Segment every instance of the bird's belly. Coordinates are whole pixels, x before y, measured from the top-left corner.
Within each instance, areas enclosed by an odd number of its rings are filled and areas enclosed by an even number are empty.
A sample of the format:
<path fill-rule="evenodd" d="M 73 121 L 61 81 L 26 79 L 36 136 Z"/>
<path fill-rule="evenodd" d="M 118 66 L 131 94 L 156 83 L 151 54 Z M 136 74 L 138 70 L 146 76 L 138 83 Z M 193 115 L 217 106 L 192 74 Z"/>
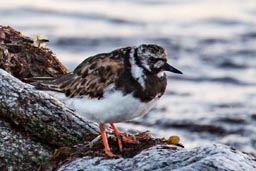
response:
<path fill-rule="evenodd" d="M 57 93 L 51 94 L 54 96 L 63 101 L 70 107 L 76 110 L 77 113 L 89 120 L 95 121 L 101 123 L 113 123 L 131 120 L 138 117 L 145 115 L 153 106 L 158 99 L 156 98 L 146 103 L 141 102 L 138 98 L 134 98 L 132 94 L 124 95 L 119 91 L 114 91 L 116 92 L 110 93 L 101 99 L 90 99 L 86 97 L 82 98 L 70 98 L 64 97 L 62 93 Z"/>

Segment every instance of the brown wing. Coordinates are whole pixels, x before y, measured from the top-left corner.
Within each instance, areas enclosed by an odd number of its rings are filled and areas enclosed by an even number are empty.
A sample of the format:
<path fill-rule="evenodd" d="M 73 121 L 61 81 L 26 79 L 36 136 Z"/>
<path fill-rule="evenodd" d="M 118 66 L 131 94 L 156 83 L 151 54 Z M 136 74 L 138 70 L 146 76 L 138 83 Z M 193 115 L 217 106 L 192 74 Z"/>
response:
<path fill-rule="evenodd" d="M 66 96 L 71 97 L 77 97 L 85 95 L 91 98 L 99 98 L 103 97 L 104 89 L 111 84 L 114 83 L 117 78 L 118 74 L 122 72 L 124 61 L 122 56 L 116 57 L 118 56 L 112 57 L 111 53 L 107 54 L 101 54 L 88 58 L 81 63 L 73 72 L 50 80 L 42 80 L 36 84 L 35 84 L 37 89 L 45 90 L 49 90 L 61 92 L 65 93 Z"/>

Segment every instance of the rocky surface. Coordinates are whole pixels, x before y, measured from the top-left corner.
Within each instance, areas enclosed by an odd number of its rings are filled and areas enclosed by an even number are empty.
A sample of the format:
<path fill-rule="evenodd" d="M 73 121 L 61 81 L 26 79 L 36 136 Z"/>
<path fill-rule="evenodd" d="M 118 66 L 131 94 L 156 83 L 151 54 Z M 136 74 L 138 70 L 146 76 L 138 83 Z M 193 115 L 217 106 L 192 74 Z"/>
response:
<path fill-rule="evenodd" d="M 33 89 L 33 87 L 23 82 L 12 76 L 0 68 L 0 131 L 1 129 L 0 138 L 0 167 L 9 169 L 12 168 L 15 170 L 34 170 L 40 166 L 53 152 L 55 148 L 59 148 L 65 146 L 71 146 L 81 142 L 87 142 L 93 139 L 98 133 L 98 126 L 92 122 L 83 120 L 61 102 L 45 93 Z"/>
<path fill-rule="evenodd" d="M 51 147 L 38 141 L 36 141 L 30 136 L 26 133 L 19 131 L 16 126 L 16 128 L 12 126 L 9 122 L 0 119 L 0 171 L 10 170 L 14 169 L 15 170 L 37 170 L 42 162 L 44 162 L 46 158 L 48 158 L 51 154 L 53 150 Z"/>
<path fill-rule="evenodd" d="M 110 159 L 106 159 L 102 157 L 96 157 L 84 156 L 62 166 L 58 171 L 78 171 L 93 170 L 97 171 L 104 170 L 124 170 L 128 171 L 137 170 L 161 170 L 192 171 L 196 170 L 213 171 L 232 171 L 236 170 L 243 171 L 251 171 L 256 170 L 256 158 L 247 154 L 241 152 L 228 146 L 219 144 L 210 144 L 208 145 L 191 149 L 184 149 L 168 145 L 158 145 L 150 148 L 131 158 Z"/>

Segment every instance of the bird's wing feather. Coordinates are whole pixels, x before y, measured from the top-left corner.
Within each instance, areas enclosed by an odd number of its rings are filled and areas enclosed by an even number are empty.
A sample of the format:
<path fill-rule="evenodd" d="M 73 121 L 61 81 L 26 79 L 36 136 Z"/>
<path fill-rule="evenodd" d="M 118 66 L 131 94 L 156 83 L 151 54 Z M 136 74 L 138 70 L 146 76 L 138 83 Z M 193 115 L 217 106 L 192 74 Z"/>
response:
<path fill-rule="evenodd" d="M 87 96 L 91 98 L 101 98 L 104 93 L 104 89 L 108 87 L 111 84 L 115 82 L 119 73 L 122 72 L 124 61 L 122 60 L 122 56 L 117 57 L 117 56 L 111 58 L 110 54 L 101 54 L 88 58 L 81 63 L 74 71 L 74 72 L 66 74 L 62 76 L 57 77 L 50 80 L 49 79 L 45 80 L 37 80 L 37 84 L 34 84 L 37 89 L 55 91 L 65 93 L 66 96 L 71 97 Z"/>

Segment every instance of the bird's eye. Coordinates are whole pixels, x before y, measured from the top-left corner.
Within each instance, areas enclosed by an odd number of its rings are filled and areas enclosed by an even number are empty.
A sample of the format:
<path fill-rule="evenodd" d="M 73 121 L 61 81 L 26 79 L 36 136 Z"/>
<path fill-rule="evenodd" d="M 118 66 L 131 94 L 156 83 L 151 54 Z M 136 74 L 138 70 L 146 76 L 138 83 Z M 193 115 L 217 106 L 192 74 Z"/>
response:
<path fill-rule="evenodd" d="M 158 61 L 159 60 L 153 57 L 151 57 L 150 56 L 149 61 L 154 63 Z"/>

